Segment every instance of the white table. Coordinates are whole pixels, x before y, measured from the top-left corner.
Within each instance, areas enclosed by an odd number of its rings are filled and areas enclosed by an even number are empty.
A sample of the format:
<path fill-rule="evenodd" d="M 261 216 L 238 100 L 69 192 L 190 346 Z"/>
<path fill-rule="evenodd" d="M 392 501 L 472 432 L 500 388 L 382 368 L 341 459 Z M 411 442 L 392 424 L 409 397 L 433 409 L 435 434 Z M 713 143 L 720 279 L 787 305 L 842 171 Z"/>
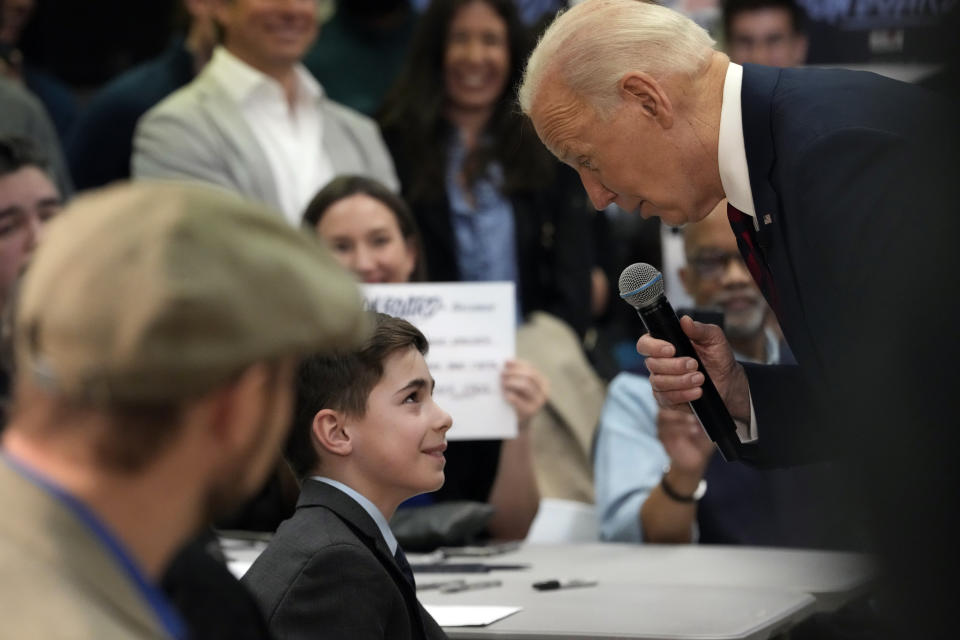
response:
<path fill-rule="evenodd" d="M 524 610 L 484 628 L 447 628 L 451 638 L 630 638 L 667 640 L 721 638 L 762 639 L 780 632 L 816 612 L 833 610 L 867 591 L 874 576 L 872 565 L 862 556 L 844 553 L 697 545 L 650 545 L 582 544 L 529 546 L 485 561 L 490 563 L 529 564 L 529 569 L 476 574 L 418 573 L 418 584 L 459 579 L 474 582 L 498 578 L 504 583 L 500 587 L 449 594 L 423 589 L 418 594 L 423 604 L 459 604 L 521 606 Z M 598 586 L 542 592 L 532 589 L 532 583 L 557 578 L 596 578 Z"/>
<path fill-rule="evenodd" d="M 833 610 L 867 592 L 876 572 L 864 556 L 847 553 L 704 545 L 643 545 L 594 543 L 554 545 L 527 545 L 515 551 L 484 559 L 453 558 L 449 562 L 484 562 L 494 564 L 529 564 L 531 568 L 483 573 L 418 573 L 418 585 L 459 579 L 474 582 L 497 579 L 504 583 L 499 587 L 448 594 L 422 589 L 417 596 L 426 605 L 491 605 L 523 607 L 521 611 L 483 628 L 446 628 L 451 638 L 524 639 L 591 639 L 693 640 L 724 639 L 762 640 L 783 631 L 816 612 Z M 233 541 L 224 546 L 234 574 L 241 576 L 265 546 L 262 542 Z M 533 589 L 532 583 L 557 578 L 595 578 L 597 586 L 540 592 Z"/>
<path fill-rule="evenodd" d="M 443 604 L 521 606 L 522 610 L 486 627 L 444 629 L 451 638 L 567 639 L 621 640 L 625 638 L 648 640 L 726 639 L 763 640 L 790 627 L 810 615 L 815 605 L 814 597 L 802 593 L 726 588 L 634 585 L 628 589 L 602 582 L 595 587 L 538 592 L 532 589 L 526 577 L 507 577 L 497 571 L 504 583 L 503 587 L 452 594 L 424 591 L 417 594 L 425 605 Z"/>

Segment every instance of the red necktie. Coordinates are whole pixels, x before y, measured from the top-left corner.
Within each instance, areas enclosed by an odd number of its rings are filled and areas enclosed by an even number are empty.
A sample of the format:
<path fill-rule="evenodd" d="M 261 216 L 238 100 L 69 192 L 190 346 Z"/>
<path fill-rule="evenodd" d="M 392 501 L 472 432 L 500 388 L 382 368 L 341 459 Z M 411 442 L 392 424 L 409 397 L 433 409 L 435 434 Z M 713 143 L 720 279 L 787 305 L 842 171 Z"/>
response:
<path fill-rule="evenodd" d="M 727 211 L 730 224 L 735 234 L 740 252 L 749 271 L 776 315 L 780 318 L 779 300 L 768 265 L 759 246 L 753 218 L 744 213 L 728 203 Z"/>

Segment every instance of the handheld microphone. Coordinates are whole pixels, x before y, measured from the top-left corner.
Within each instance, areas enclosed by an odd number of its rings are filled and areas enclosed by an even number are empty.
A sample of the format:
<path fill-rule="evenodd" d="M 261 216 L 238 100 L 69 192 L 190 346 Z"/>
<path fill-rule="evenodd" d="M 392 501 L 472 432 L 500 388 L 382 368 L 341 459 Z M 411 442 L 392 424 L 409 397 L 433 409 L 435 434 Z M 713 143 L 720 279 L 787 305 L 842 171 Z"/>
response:
<path fill-rule="evenodd" d="M 681 328 L 678 317 L 664 294 L 664 284 L 662 275 L 656 268 L 644 263 L 634 263 L 623 270 L 619 279 L 620 297 L 635 308 L 648 332 L 654 337 L 674 344 L 677 357 L 690 357 L 695 359 L 704 378 L 701 397 L 689 403 L 707 435 L 716 445 L 726 462 L 741 459 L 741 444 L 736 433 L 736 425 L 687 336 Z"/>

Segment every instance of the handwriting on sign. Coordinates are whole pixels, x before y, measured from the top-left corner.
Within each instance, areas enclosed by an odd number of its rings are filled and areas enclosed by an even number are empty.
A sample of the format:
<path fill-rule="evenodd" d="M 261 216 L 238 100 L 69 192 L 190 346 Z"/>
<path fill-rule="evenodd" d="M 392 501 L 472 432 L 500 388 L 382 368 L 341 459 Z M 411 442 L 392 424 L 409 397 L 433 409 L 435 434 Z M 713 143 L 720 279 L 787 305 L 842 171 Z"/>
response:
<path fill-rule="evenodd" d="M 365 300 L 367 309 L 398 317 L 410 319 L 414 318 L 426 319 L 431 317 L 443 309 L 442 297 L 438 296 L 418 296 L 413 295 L 401 297 L 383 296 L 369 297 Z"/>
<path fill-rule="evenodd" d="M 435 360 L 428 357 L 427 363 L 430 370 L 435 376 L 438 371 L 455 372 L 471 371 L 476 372 L 480 371 L 491 372 L 497 372 L 500 368 L 500 363 L 492 360 L 482 361 L 455 361 Z"/>
<path fill-rule="evenodd" d="M 490 313 L 496 311 L 496 305 L 489 303 L 472 303 L 454 302 L 451 309 L 455 312 L 464 313 Z"/>
<path fill-rule="evenodd" d="M 487 396 L 497 391 L 488 385 L 477 383 L 468 383 L 461 385 L 445 384 L 437 386 L 434 392 L 435 395 L 442 394 L 459 400 L 481 396 Z"/>

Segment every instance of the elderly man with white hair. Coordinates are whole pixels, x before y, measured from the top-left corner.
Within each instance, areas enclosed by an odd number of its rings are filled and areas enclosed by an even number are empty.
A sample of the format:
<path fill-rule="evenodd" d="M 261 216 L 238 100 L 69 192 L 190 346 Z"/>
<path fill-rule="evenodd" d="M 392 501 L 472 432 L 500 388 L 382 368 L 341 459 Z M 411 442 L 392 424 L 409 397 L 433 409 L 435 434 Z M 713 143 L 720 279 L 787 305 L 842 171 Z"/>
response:
<path fill-rule="evenodd" d="M 930 551 L 955 553 L 954 529 L 942 527 L 941 501 L 956 495 L 955 430 L 943 428 L 951 392 L 951 367 L 960 357 L 949 318 L 958 296 L 942 284 L 956 279 L 957 123 L 947 106 L 918 88 L 868 73 L 840 70 L 775 68 L 731 63 L 702 28 L 673 10 L 637 0 L 588 0 L 561 15 L 548 29 L 529 61 L 518 98 L 543 141 L 559 159 L 576 168 L 595 207 L 612 204 L 675 224 L 702 219 L 726 196 L 730 221 L 747 265 L 776 314 L 800 367 L 744 366 L 736 363 L 720 328 L 683 318 L 681 323 L 736 422 L 754 463 L 793 464 L 841 451 L 864 465 L 871 492 L 844 482 L 835 492 L 860 491 L 855 500 L 876 504 L 871 515 L 889 517 L 874 529 L 880 544 L 922 546 L 904 569 L 904 576 L 937 575 L 944 560 Z M 651 382 L 661 406 L 680 406 L 700 396 L 704 376 L 693 359 L 674 357 L 674 346 L 646 335 L 637 344 L 646 356 Z M 895 453 L 906 458 L 918 489 L 904 496 L 902 475 L 890 474 Z M 915 520 L 926 537 L 923 546 L 892 523 L 904 516 Z M 943 592 L 921 606 L 931 614 Z M 931 629 L 944 621 L 928 615 Z M 909 424 L 909 440 L 900 433 Z"/>

